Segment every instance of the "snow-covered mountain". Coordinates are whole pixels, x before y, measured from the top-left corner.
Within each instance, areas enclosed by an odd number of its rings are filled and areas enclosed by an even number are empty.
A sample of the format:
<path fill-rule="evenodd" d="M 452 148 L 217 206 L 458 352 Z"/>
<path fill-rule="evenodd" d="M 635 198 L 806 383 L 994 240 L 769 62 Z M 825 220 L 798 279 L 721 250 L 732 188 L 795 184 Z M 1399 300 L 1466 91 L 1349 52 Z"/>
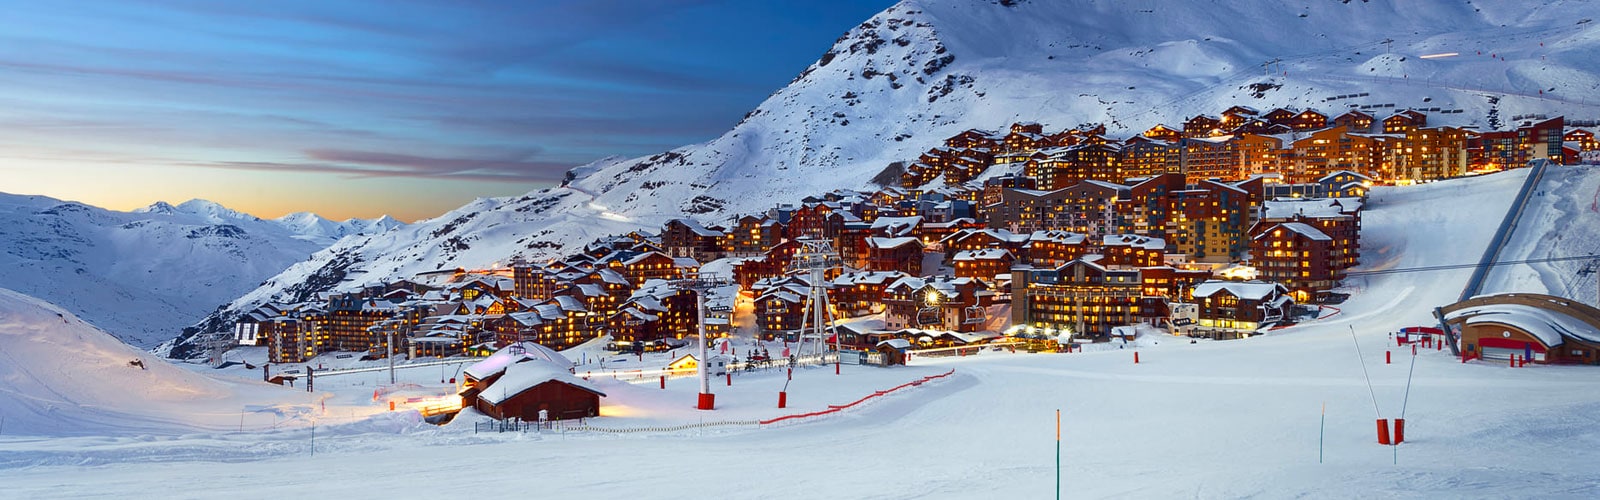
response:
<path fill-rule="evenodd" d="M 52 302 L 88 320 L 135 346 L 150 347 L 171 337 L 215 308 L 335 241 L 332 235 L 302 231 L 291 225 L 247 215 L 205 200 L 192 200 L 175 206 L 162 201 L 127 213 L 39 196 L 0 194 L 0 285 Z"/>
<path fill-rule="evenodd" d="M 341 222 L 332 221 L 310 212 L 296 212 L 272 220 L 303 237 L 329 244 L 346 236 L 360 234 L 377 234 L 407 225 L 387 215 L 372 219 L 349 218 Z"/>
<path fill-rule="evenodd" d="M 133 210 L 133 213 L 168 215 L 193 219 L 210 224 L 252 225 L 257 224 L 277 225 L 299 238 L 326 246 L 346 236 L 357 234 L 376 234 L 407 225 L 387 215 L 371 219 L 351 218 L 341 222 L 332 221 L 311 212 L 296 212 L 274 219 L 263 219 L 231 209 L 211 201 L 194 199 L 175 206 L 163 201 L 159 201 L 149 206 Z"/>
<path fill-rule="evenodd" d="M 841 36 L 828 51 L 719 138 L 640 159 L 609 158 L 571 170 L 564 186 L 515 197 L 478 200 L 440 217 L 379 235 L 346 239 L 285 271 L 208 318 L 202 329 L 220 329 L 240 311 L 273 298 L 298 299 L 320 290 L 343 288 L 445 268 L 484 266 L 519 254 L 534 257 L 558 254 L 600 236 L 658 225 L 683 213 L 713 222 L 832 189 L 866 187 L 892 163 L 908 160 L 967 128 L 997 129 L 1016 121 L 1038 121 L 1053 131 L 1088 123 L 1105 123 L 1111 135 L 1131 135 L 1162 122 L 1177 126 L 1187 117 L 1242 104 L 1264 110 L 1287 105 L 1336 113 L 1359 105 L 1434 108 L 1429 124 L 1505 128 L 1515 116 L 1538 113 L 1592 119 L 1600 110 L 1584 97 L 1600 87 L 1600 33 L 1591 3 L 1580 1 L 1387 0 L 1291 2 L 1268 0 L 1086 0 L 1058 1 L 906 0 L 876 15 Z"/>

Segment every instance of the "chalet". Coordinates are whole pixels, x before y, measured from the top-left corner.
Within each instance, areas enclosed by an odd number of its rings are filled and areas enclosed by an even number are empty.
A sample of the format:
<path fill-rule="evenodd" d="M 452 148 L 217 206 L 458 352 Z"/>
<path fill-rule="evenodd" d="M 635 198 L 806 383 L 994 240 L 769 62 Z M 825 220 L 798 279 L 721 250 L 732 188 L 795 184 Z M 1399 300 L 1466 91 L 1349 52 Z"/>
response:
<path fill-rule="evenodd" d="M 1205 137 L 1222 134 L 1222 120 L 1214 116 L 1201 114 L 1193 117 L 1186 121 L 1183 126 L 1183 136 L 1188 138 Z"/>
<path fill-rule="evenodd" d="M 1023 252 L 1027 262 L 1035 268 L 1054 268 L 1088 254 L 1088 247 L 1086 235 L 1057 230 L 1041 230 L 1028 234 L 1028 242 L 1024 245 Z"/>
<path fill-rule="evenodd" d="M 1369 177 L 1352 171 L 1337 171 L 1329 174 L 1315 181 L 1319 186 L 1322 197 L 1333 198 L 1365 198 L 1368 188 L 1373 180 Z"/>
<path fill-rule="evenodd" d="M 998 275 L 1009 274 L 1011 266 L 1015 263 L 1015 257 L 1007 250 L 1000 248 L 984 248 L 984 249 L 960 251 L 955 253 L 953 259 L 955 276 L 962 277 L 992 280 Z"/>
<path fill-rule="evenodd" d="M 868 247 L 868 269 L 875 271 L 896 271 L 915 276 L 921 274 L 922 268 L 922 256 L 924 245 L 920 239 L 913 237 L 903 237 L 893 238 L 873 237 L 867 239 Z"/>
<path fill-rule="evenodd" d="M 1199 332 L 1211 338 L 1226 339 L 1247 337 L 1256 334 L 1259 329 L 1266 324 L 1286 319 L 1295 303 L 1282 284 L 1255 281 L 1247 282 L 1217 281 L 1213 280 L 1196 285 L 1191 293 L 1199 308 Z"/>
<path fill-rule="evenodd" d="M 642 286 L 646 281 L 679 279 L 683 276 L 676 260 L 666 254 L 658 252 L 649 252 L 629 256 L 626 260 L 615 262 L 613 269 L 623 275 L 636 287 Z"/>
<path fill-rule="evenodd" d="M 1358 110 L 1350 110 L 1335 117 L 1332 122 L 1334 126 L 1340 126 L 1345 127 L 1354 133 L 1364 133 L 1370 131 L 1375 121 L 1375 117 L 1365 112 Z"/>
<path fill-rule="evenodd" d="M 1263 206 L 1260 220 L 1251 231 L 1253 239 L 1277 223 L 1298 222 L 1311 226 L 1330 238 L 1330 253 L 1328 260 L 1332 272 L 1331 279 L 1336 281 L 1343 279 L 1345 270 L 1355 266 L 1360 254 L 1359 233 L 1363 203 L 1357 198 L 1334 198 L 1330 199 L 1282 199 L 1266 202 Z M 1251 252 L 1256 255 L 1254 247 Z"/>
<path fill-rule="evenodd" d="M 1244 135 L 1248 134 L 1261 135 L 1270 135 L 1289 134 L 1293 132 L 1292 127 L 1284 124 L 1275 124 L 1259 118 L 1252 118 L 1245 121 L 1238 126 L 1227 130 L 1227 134 L 1238 135 Z"/>
<path fill-rule="evenodd" d="M 699 334 L 696 291 L 675 287 L 672 282 L 660 280 L 650 280 L 641 285 L 614 314 L 607 318 L 606 323 L 608 329 L 616 340 L 638 342 L 669 338 L 680 339 Z"/>
<path fill-rule="evenodd" d="M 531 361 L 547 363 L 562 369 L 573 367 L 573 363 L 555 350 L 533 342 L 522 342 L 503 346 L 482 360 L 468 366 L 462 370 L 464 380 L 459 393 L 465 401 L 470 401 L 505 374 L 507 367 L 512 365 Z"/>
<path fill-rule="evenodd" d="M 840 275 L 832 280 L 832 289 L 829 293 L 830 302 L 840 317 L 857 317 L 882 312 L 884 291 L 891 284 L 909 275 L 897 272 L 854 272 Z"/>
<path fill-rule="evenodd" d="M 1236 128 L 1255 118 L 1260 113 L 1253 108 L 1240 105 L 1235 105 L 1228 108 L 1221 113 L 1220 126 L 1225 129 L 1231 129 Z"/>
<path fill-rule="evenodd" d="M 980 280 L 969 278 L 925 278 L 905 277 L 887 286 L 883 300 L 886 323 L 890 329 L 908 328 L 937 329 L 960 332 L 973 332 L 979 330 L 987 318 L 986 307 L 992 294 L 985 283 Z"/>
<path fill-rule="evenodd" d="M 476 410 L 492 418 L 503 420 L 512 419 L 537 422 L 542 411 L 550 420 L 575 419 L 599 416 L 599 398 L 606 396 L 596 386 L 571 374 L 568 370 L 551 363 L 540 361 L 528 361 L 508 366 L 496 381 L 479 392 L 472 403 Z"/>
<path fill-rule="evenodd" d="M 945 140 L 945 146 L 952 149 L 974 148 L 997 149 L 1000 145 L 1003 137 L 998 135 L 994 132 L 975 129 L 969 129 L 949 138 Z"/>
<path fill-rule="evenodd" d="M 1168 142 L 1169 141 L 1175 141 L 1183 137 L 1183 131 L 1169 127 L 1163 124 L 1158 124 L 1142 133 L 1141 136 L 1158 141 Z"/>
<path fill-rule="evenodd" d="M 580 299 L 572 296 L 562 295 L 532 306 L 526 311 L 507 314 L 485 320 L 485 327 L 495 333 L 496 345 L 503 346 L 525 341 L 531 341 L 558 349 L 570 348 L 601 335 L 604 317 L 598 314 L 591 314 Z"/>
<path fill-rule="evenodd" d="M 778 335 L 785 335 L 790 332 L 798 331 L 802 326 L 805 316 L 809 290 L 805 287 L 791 284 L 767 289 L 755 300 L 756 323 L 764 339 L 771 340 Z"/>
<path fill-rule="evenodd" d="M 978 250 L 990 248 L 998 248 L 1010 251 L 1015 255 L 1027 243 L 1028 235 L 1018 235 L 1002 229 L 962 229 L 942 238 L 939 242 L 940 247 L 946 252 L 946 264 L 950 263 L 955 253 L 970 250 Z"/>
<path fill-rule="evenodd" d="M 1253 239 L 1251 248 L 1252 262 L 1262 278 L 1272 281 L 1285 283 L 1291 295 L 1300 302 L 1307 302 L 1312 298 L 1322 299 L 1337 283 L 1332 259 L 1334 254 L 1332 238 L 1311 226 L 1300 222 L 1273 223 Z"/>
<path fill-rule="evenodd" d="M 880 217 L 869 225 L 872 236 L 888 238 L 909 237 L 919 237 L 923 219 L 919 216 L 912 216 L 908 217 Z"/>
<path fill-rule="evenodd" d="M 1279 124 L 1288 126 L 1292 126 L 1292 120 L 1300 114 L 1291 108 L 1275 108 L 1260 117 L 1272 124 Z"/>
<path fill-rule="evenodd" d="M 1327 127 L 1328 116 L 1318 111 L 1312 109 L 1308 109 L 1297 113 L 1294 117 L 1289 120 L 1288 124 L 1293 130 L 1302 131 L 1316 130 Z"/>
<path fill-rule="evenodd" d="M 1012 124 L 1010 133 L 1003 137 L 1001 144 L 1006 151 L 1024 151 L 1037 149 L 1046 139 L 1042 132 L 1042 125 L 1033 122 Z"/>
<path fill-rule="evenodd" d="M 759 280 L 781 276 L 788 270 L 796 253 L 800 250 L 802 245 L 796 240 L 786 240 L 767 251 L 762 258 L 744 260 L 734 265 L 733 270 L 734 280 L 742 287 L 748 289 Z"/>
<path fill-rule="evenodd" d="M 939 222 L 924 222 L 917 232 L 926 247 L 936 245 L 945 238 L 962 230 L 973 230 L 983 227 L 975 219 L 967 218 L 955 218 L 955 219 Z"/>
<path fill-rule="evenodd" d="M 1106 266 L 1117 267 L 1146 267 L 1163 265 L 1166 245 L 1163 239 L 1137 235 L 1118 234 L 1103 236 L 1101 246 L 1101 254 L 1105 257 L 1099 263 Z"/>
<path fill-rule="evenodd" d="M 1406 109 L 1383 119 L 1382 122 L 1383 133 L 1388 134 L 1402 134 L 1426 126 L 1426 115 L 1420 112 L 1410 109 Z"/>
<path fill-rule="evenodd" d="M 1487 360 L 1525 359 L 1535 363 L 1600 365 L 1600 309 L 1572 299 L 1539 294 L 1519 293 L 1503 293 L 1476 297 L 1440 308 L 1441 320 L 1459 333 L 1463 359 L 1474 357 Z"/>
<path fill-rule="evenodd" d="M 1141 294 L 1139 272 L 1135 270 L 1112 270 L 1084 258 L 1080 258 L 1052 269 L 1028 268 L 1013 268 L 1012 287 L 1012 323 L 1045 331 L 1046 336 L 1058 332 L 1071 332 L 1078 337 L 1105 340 L 1113 327 L 1131 324 L 1139 314 L 1138 300 Z"/>
<path fill-rule="evenodd" d="M 1595 134 L 1589 130 L 1581 128 L 1573 128 L 1564 134 L 1563 141 L 1570 144 L 1576 144 L 1580 152 L 1586 152 L 1600 150 L 1600 141 L 1597 141 Z"/>
<path fill-rule="evenodd" d="M 708 228 L 693 219 L 680 218 L 670 220 L 664 225 L 661 235 L 663 245 L 670 256 L 678 258 L 691 258 L 704 262 L 719 259 L 724 255 L 724 241 L 729 237 L 721 227 Z"/>
<path fill-rule="evenodd" d="M 746 215 L 737 219 L 727 239 L 728 244 L 727 251 L 728 255 L 745 257 L 760 255 L 783 240 L 784 226 L 777 221 L 769 218 Z"/>

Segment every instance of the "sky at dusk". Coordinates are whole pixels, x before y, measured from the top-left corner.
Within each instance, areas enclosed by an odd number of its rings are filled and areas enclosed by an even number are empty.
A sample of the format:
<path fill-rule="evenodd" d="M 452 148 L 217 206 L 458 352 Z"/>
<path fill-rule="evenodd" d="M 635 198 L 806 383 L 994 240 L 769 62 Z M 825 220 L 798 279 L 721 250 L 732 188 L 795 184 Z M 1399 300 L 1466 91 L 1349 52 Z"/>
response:
<path fill-rule="evenodd" d="M 205 0 L 5 2 L 0 43 L 0 192 L 46 195 L 119 210 L 202 197 L 264 218 L 308 210 L 335 219 L 390 214 L 407 221 L 439 215 L 477 197 L 513 195 L 555 185 L 568 168 L 610 155 L 637 156 L 712 139 L 816 59 L 846 30 L 893 3 L 887 0 L 703 1 L 684 0 L 479 2 L 442 0 L 217 2 Z"/>

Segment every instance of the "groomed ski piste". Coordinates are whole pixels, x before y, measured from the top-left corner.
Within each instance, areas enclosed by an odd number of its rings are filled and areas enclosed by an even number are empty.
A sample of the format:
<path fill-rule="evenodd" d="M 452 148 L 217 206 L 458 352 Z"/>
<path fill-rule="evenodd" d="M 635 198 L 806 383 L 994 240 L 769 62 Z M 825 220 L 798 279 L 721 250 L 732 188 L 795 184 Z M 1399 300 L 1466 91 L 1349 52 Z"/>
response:
<path fill-rule="evenodd" d="M 24 353 L 4 360 L 0 396 L 0 485 L 15 498 L 116 496 L 185 498 L 317 496 L 367 498 L 506 496 L 604 498 L 1048 498 L 1056 486 L 1056 410 L 1061 411 L 1060 478 L 1064 497 L 1348 497 L 1352 496 L 1593 498 L 1600 495 L 1600 390 L 1600 371 L 1591 366 L 1508 366 L 1484 361 L 1463 362 L 1448 351 L 1397 348 L 1390 334 L 1403 326 L 1436 326 L 1431 309 L 1457 300 L 1472 269 L 1394 272 L 1418 267 L 1477 263 L 1529 171 L 1373 190 L 1363 217 L 1361 271 L 1392 271 L 1347 279 L 1337 312 L 1250 339 L 1215 342 L 1152 334 L 1128 346 L 1105 346 L 1070 354 L 1029 354 L 990 350 L 964 357 L 914 358 L 908 367 L 833 367 L 747 373 L 713 380 L 717 410 L 695 411 L 695 378 L 612 380 L 607 373 L 664 365 L 667 352 L 597 366 L 598 349 L 567 353 L 607 396 L 589 430 L 492 432 L 473 425 L 486 419 L 469 411 L 444 427 L 427 424 L 404 404 L 447 392 L 454 367 L 428 367 L 399 371 L 405 390 L 375 395 L 389 376 L 381 371 L 319 379 L 316 391 L 260 384 L 260 369 L 169 366 L 148 358 L 149 370 L 116 365 L 134 349 L 91 358 L 71 353 L 109 351 L 90 327 L 23 296 L 0 294 L 0 353 Z M 1595 251 L 1592 203 L 1600 172 L 1590 167 L 1549 167 L 1502 261 Z M 1562 292 L 1573 274 L 1559 263 L 1507 267 L 1492 274 L 1485 291 Z M 1374 419 L 1405 417 L 1406 441 L 1397 447 L 1377 444 Z M 863 399 L 859 404 L 817 416 L 760 424 L 785 415 L 822 412 Z M 789 408 L 776 409 L 777 393 L 788 383 Z M 388 412 L 390 395 L 403 393 L 400 411 Z M 51 335 L 77 339 L 36 349 Z"/>

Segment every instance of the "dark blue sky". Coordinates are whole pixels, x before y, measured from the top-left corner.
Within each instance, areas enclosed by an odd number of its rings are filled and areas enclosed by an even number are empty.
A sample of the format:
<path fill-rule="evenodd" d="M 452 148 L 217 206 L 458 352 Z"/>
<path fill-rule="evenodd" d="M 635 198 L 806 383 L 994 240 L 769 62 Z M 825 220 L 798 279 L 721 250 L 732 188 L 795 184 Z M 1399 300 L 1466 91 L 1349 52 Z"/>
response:
<path fill-rule="evenodd" d="M 0 17 L 0 127 L 0 191 L 42 194 L 120 209 L 199 196 L 266 217 L 307 209 L 338 218 L 390 213 L 407 220 L 436 215 L 478 196 L 517 194 L 551 184 L 569 167 L 609 155 L 643 155 L 715 137 L 811 63 L 843 32 L 890 5 L 891 1 L 364 1 L 275 0 L 270 2 L 162 1 L 14 2 Z"/>

